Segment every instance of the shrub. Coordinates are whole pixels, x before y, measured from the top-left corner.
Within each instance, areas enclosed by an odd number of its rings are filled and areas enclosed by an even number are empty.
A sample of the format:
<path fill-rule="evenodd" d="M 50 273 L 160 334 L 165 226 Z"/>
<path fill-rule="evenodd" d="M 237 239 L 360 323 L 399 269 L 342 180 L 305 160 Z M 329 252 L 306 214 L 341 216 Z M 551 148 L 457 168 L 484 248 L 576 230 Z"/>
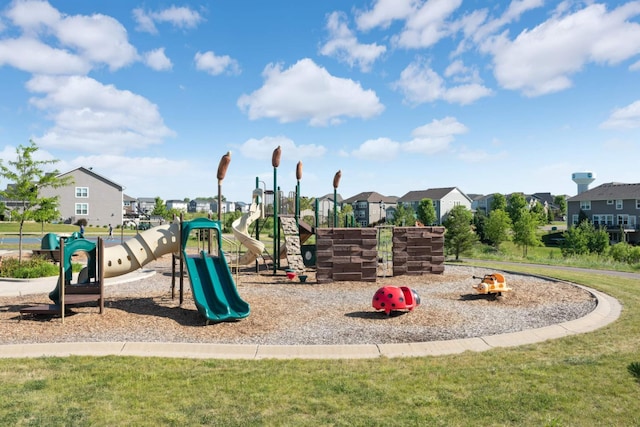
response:
<path fill-rule="evenodd" d="M 56 276 L 59 272 L 59 267 L 53 264 L 49 261 L 41 257 L 34 257 L 29 260 L 23 261 L 21 264 L 17 258 L 7 258 L 2 260 L 2 264 L 0 270 L 0 277 L 23 278 L 34 278 Z"/>

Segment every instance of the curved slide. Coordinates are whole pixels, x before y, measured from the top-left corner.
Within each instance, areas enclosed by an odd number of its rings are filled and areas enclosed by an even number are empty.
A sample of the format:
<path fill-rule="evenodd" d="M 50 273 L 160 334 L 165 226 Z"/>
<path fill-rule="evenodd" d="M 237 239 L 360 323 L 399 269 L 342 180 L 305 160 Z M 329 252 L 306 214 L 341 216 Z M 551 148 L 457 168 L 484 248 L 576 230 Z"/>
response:
<path fill-rule="evenodd" d="M 238 261 L 240 265 L 247 265 L 255 261 L 259 257 L 261 256 L 265 248 L 264 243 L 250 236 L 247 228 L 256 220 L 261 217 L 262 214 L 260 205 L 256 202 L 252 202 L 249 211 L 236 220 L 232 224 L 232 229 L 234 236 L 241 244 L 245 246 L 248 250 Z"/>

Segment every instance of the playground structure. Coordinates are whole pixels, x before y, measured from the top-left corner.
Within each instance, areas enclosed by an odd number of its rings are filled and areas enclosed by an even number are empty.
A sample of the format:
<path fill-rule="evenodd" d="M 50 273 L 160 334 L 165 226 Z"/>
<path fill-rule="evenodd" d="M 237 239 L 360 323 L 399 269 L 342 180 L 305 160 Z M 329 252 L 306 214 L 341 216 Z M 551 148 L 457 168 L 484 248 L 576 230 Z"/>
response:
<path fill-rule="evenodd" d="M 249 210 L 231 224 L 236 242 L 246 247 L 248 251 L 234 261 L 239 265 L 247 265 L 255 262 L 258 270 L 258 258 L 271 259 L 274 276 L 281 267 L 281 259 L 287 259 L 287 269 L 306 281 L 305 267 L 316 265 L 316 282 L 321 283 L 343 280 L 376 281 L 379 260 L 384 258 L 385 272 L 389 261 L 393 266 L 393 275 L 435 273 L 444 272 L 444 227 L 395 227 L 391 229 L 392 237 L 385 244 L 384 256 L 380 257 L 380 228 L 336 228 L 318 229 L 318 210 L 316 205 L 315 228 L 300 220 L 300 182 L 302 175 L 302 163 L 298 163 L 296 171 L 297 181 L 293 214 L 282 212 L 281 190 L 277 185 L 277 171 L 281 152 L 279 147 L 273 152 L 272 161 L 274 169 L 274 190 L 261 189 L 257 178 Z M 250 313 L 249 305 L 238 295 L 227 259 L 222 250 L 222 232 L 220 222 L 202 218 L 186 221 L 181 220 L 144 230 L 120 245 L 108 247 L 96 248 L 94 244 L 75 234 L 67 238 L 68 248 L 64 251 L 64 242 L 55 235 L 43 240 L 43 251 L 60 251 L 61 269 L 58 285 L 49 296 L 55 304 L 42 308 L 26 308 L 24 312 L 38 313 L 45 312 L 64 314 L 63 307 L 74 304 L 74 297 L 65 301 L 64 295 L 91 282 L 91 287 L 100 290 L 100 298 L 91 297 L 103 305 L 103 280 L 133 271 L 166 254 L 172 254 L 174 259 L 172 297 L 175 280 L 175 258 L 180 261 L 180 305 L 183 301 L 183 279 L 185 266 L 196 306 L 208 323 L 245 318 Z M 273 215 L 273 250 L 270 255 L 260 237 L 260 220 Z M 71 258 L 77 250 L 89 254 L 87 267 L 80 272 L 77 283 L 72 285 Z M 190 233 L 198 232 L 198 238 L 209 241 L 209 249 L 200 251 L 196 257 L 186 252 Z M 221 185 L 231 158 L 229 152 L 222 157 L 218 171 L 218 218 L 221 218 Z M 302 243 L 315 234 L 316 238 L 315 250 L 317 257 L 302 257 Z M 336 194 L 341 175 L 339 170 L 333 180 L 334 194 L 333 225 L 337 224 Z M 249 227 L 255 223 L 255 238 L 250 235 Z M 393 241 L 393 249 L 389 251 L 389 241 Z M 206 240 L 202 238 L 204 232 L 209 236 Z M 212 251 L 212 241 L 218 246 Z"/>
<path fill-rule="evenodd" d="M 506 292 L 511 290 L 511 288 L 507 288 L 506 281 L 503 275 L 499 273 L 493 273 L 491 274 L 487 274 L 482 277 L 473 276 L 474 279 L 480 279 L 481 282 L 473 285 L 473 288 L 478 294 L 483 295 L 502 296 L 502 292 Z"/>
<path fill-rule="evenodd" d="M 182 300 L 183 275 L 185 266 L 190 283 L 194 301 L 199 313 L 206 319 L 206 323 L 246 318 L 250 312 L 249 304 L 242 300 L 237 291 L 236 286 L 222 249 L 222 235 L 220 223 L 206 218 L 200 218 L 189 221 L 179 221 L 155 227 L 140 233 L 119 245 L 106 247 L 100 237 L 97 243 L 74 236 L 64 239 L 59 239 L 59 249 L 61 258 L 59 279 L 56 288 L 48 295 L 54 304 L 23 308 L 20 314 L 60 314 L 64 322 L 65 310 L 70 306 L 94 301 L 100 304 L 100 312 L 103 313 L 104 295 L 104 279 L 129 273 L 166 254 L 175 254 L 180 261 L 180 276 L 181 304 Z M 196 255 L 188 253 L 188 244 L 190 236 L 201 231 L 208 233 L 209 250 L 202 250 Z M 78 274 L 75 283 L 73 277 L 71 259 L 78 252 L 87 253 L 87 264 Z"/>

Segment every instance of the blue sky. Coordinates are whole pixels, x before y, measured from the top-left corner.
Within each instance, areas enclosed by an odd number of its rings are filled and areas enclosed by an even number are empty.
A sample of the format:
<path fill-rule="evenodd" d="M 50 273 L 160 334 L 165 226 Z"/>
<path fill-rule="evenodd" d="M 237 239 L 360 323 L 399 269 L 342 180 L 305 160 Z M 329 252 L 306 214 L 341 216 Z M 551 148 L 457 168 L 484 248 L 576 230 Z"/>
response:
<path fill-rule="evenodd" d="M 597 178 L 592 186 L 608 181 L 640 183 L 640 1 L 621 2 L 522 0 L 518 1 L 470 0 L 263 1 L 141 2 L 118 0 L 110 1 L 0 1 L 0 159 L 14 159 L 16 146 L 32 139 L 40 146 L 40 159 L 61 159 L 55 166 L 61 173 L 83 165 L 126 187 L 124 192 L 132 197 L 191 198 L 217 195 L 216 171 L 221 156 L 231 150 L 232 160 L 221 190 L 229 200 L 249 201 L 257 177 L 273 188 L 272 152 L 278 145 L 283 149 L 277 182 L 284 192 L 295 191 L 297 162 L 303 163 L 302 195 L 314 197 L 333 192 L 333 178 L 338 169 L 343 173 L 338 190 L 344 198 L 367 190 L 400 197 L 409 191 L 455 186 L 467 193 L 547 192 L 574 195 L 577 187 L 571 180 L 571 172 L 593 171 Z"/>

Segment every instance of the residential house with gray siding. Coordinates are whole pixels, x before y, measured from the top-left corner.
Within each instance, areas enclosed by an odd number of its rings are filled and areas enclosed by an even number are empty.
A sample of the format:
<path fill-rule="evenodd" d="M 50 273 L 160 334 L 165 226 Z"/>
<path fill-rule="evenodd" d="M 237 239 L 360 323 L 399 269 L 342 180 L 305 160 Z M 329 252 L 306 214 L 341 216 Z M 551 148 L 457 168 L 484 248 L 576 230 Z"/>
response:
<path fill-rule="evenodd" d="M 581 212 L 591 222 L 597 227 L 605 227 L 613 243 L 623 241 L 636 244 L 640 242 L 639 219 L 640 213 L 640 184 L 606 183 L 567 199 L 567 228 L 578 225 Z"/>
<path fill-rule="evenodd" d="M 40 195 L 44 197 L 59 196 L 59 209 L 62 221 L 74 224 L 80 219 L 86 219 L 91 226 L 121 225 L 123 221 L 124 210 L 123 195 L 124 187 L 84 167 L 81 167 L 59 175 L 60 178 L 72 176 L 73 184 L 58 188 L 44 188 L 40 190 Z"/>

